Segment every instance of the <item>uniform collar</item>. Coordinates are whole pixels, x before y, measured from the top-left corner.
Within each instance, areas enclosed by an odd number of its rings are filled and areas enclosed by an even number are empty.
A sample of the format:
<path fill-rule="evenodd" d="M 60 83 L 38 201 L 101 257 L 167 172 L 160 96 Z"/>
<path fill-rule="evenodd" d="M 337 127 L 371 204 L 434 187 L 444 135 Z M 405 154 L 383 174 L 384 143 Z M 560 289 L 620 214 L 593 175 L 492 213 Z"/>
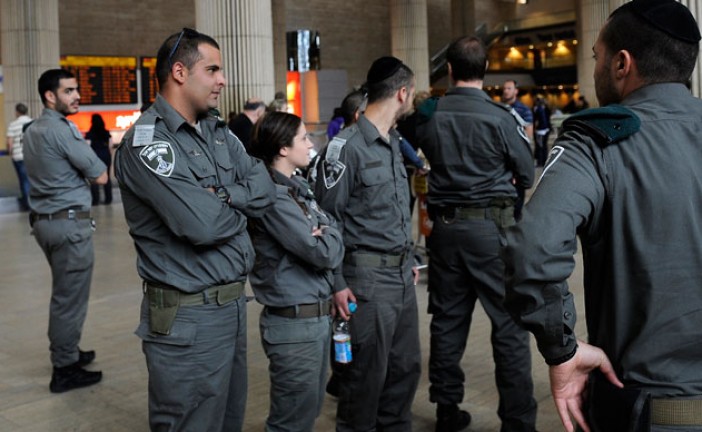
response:
<path fill-rule="evenodd" d="M 629 106 L 651 101 L 658 105 L 665 105 L 667 102 L 676 101 L 680 98 L 690 97 L 691 93 L 684 84 L 678 83 L 658 83 L 642 87 L 629 94 L 621 103 L 621 105 Z"/>
<path fill-rule="evenodd" d="M 390 145 L 390 142 L 383 137 L 381 135 L 375 125 L 366 118 L 365 115 L 361 115 L 356 123 L 359 130 L 362 134 L 367 144 L 373 143 L 377 140 L 386 145 Z M 393 138 L 398 139 L 399 134 L 393 129 L 391 129 L 390 134 L 391 139 Z"/>
<path fill-rule="evenodd" d="M 187 122 L 172 106 L 166 99 L 159 94 L 157 94 L 155 101 L 153 105 L 156 111 L 157 117 L 163 120 L 169 131 L 174 134 L 178 131 L 183 124 L 186 124 L 192 128 Z"/>
<path fill-rule="evenodd" d="M 313 197 L 311 189 L 309 185 L 303 178 L 298 176 L 288 177 L 282 173 L 274 169 L 271 169 L 271 174 L 273 181 L 277 184 L 288 188 L 292 190 L 297 196 L 308 197 Z"/>
<path fill-rule="evenodd" d="M 487 94 L 481 89 L 476 88 L 472 87 L 454 87 L 448 90 L 446 94 L 449 95 L 456 94 L 477 97 L 482 99 L 491 100 Z"/>
<path fill-rule="evenodd" d="M 47 108 L 45 107 L 42 112 L 42 115 L 45 116 L 58 119 L 65 119 L 66 117 L 65 115 L 53 109 Z"/>

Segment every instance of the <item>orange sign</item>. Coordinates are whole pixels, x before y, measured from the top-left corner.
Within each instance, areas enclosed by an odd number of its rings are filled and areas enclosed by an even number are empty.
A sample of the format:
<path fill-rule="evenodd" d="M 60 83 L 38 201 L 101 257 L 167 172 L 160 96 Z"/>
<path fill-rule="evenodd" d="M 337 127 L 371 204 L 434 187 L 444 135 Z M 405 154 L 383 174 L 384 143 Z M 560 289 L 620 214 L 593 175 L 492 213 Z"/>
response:
<path fill-rule="evenodd" d="M 119 111 L 105 111 L 95 112 L 85 111 L 69 116 L 68 119 L 75 123 L 80 131 L 84 133 L 90 129 L 91 123 L 91 118 L 93 114 L 100 114 L 103 118 L 107 130 L 122 130 L 126 131 L 138 119 L 141 114 L 139 110 L 121 110 Z"/>

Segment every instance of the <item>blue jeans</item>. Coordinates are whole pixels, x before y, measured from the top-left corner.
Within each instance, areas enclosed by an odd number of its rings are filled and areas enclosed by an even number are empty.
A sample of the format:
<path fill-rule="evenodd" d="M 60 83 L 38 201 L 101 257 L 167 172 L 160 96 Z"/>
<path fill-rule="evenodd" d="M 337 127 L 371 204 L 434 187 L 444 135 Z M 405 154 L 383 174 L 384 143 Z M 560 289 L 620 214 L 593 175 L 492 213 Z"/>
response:
<path fill-rule="evenodd" d="M 22 210 L 28 210 L 29 206 L 28 205 L 29 193 L 30 185 L 24 164 L 23 160 L 18 161 L 12 160 L 13 164 L 17 174 L 19 182 L 21 196 L 20 197 L 20 201 Z"/>

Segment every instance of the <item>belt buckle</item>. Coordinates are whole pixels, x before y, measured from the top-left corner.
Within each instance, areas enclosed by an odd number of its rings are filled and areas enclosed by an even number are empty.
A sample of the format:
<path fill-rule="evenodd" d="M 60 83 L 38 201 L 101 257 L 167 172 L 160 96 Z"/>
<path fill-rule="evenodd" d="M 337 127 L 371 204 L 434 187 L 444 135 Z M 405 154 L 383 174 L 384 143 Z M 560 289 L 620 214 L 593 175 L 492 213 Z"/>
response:
<path fill-rule="evenodd" d="M 67 212 L 67 219 L 71 220 L 76 219 L 76 210 L 72 209 L 68 209 Z"/>

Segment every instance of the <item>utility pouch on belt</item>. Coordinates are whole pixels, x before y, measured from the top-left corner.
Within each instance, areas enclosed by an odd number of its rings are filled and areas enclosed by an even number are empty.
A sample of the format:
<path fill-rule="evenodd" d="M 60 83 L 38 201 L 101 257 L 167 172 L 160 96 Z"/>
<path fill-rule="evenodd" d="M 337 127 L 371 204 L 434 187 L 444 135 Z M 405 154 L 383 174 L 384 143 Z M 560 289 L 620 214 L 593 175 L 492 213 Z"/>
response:
<path fill-rule="evenodd" d="M 172 289 L 163 289 L 146 283 L 146 291 L 149 304 L 149 327 L 151 332 L 156 334 L 169 335 L 179 307 L 180 292 Z"/>
<path fill-rule="evenodd" d="M 508 197 L 503 197 L 499 198 L 494 198 L 490 201 L 489 206 L 491 214 L 491 219 L 501 228 L 506 228 L 515 224 L 516 222 L 514 218 L 514 211 L 515 199 Z"/>
<path fill-rule="evenodd" d="M 650 404 L 651 398 L 648 392 L 635 389 L 621 389 L 611 384 L 600 371 L 590 373 L 588 398 L 587 402 L 589 415 L 593 421 L 590 425 L 593 432 L 608 432 L 612 431 L 633 432 L 647 432 L 651 431 Z"/>

